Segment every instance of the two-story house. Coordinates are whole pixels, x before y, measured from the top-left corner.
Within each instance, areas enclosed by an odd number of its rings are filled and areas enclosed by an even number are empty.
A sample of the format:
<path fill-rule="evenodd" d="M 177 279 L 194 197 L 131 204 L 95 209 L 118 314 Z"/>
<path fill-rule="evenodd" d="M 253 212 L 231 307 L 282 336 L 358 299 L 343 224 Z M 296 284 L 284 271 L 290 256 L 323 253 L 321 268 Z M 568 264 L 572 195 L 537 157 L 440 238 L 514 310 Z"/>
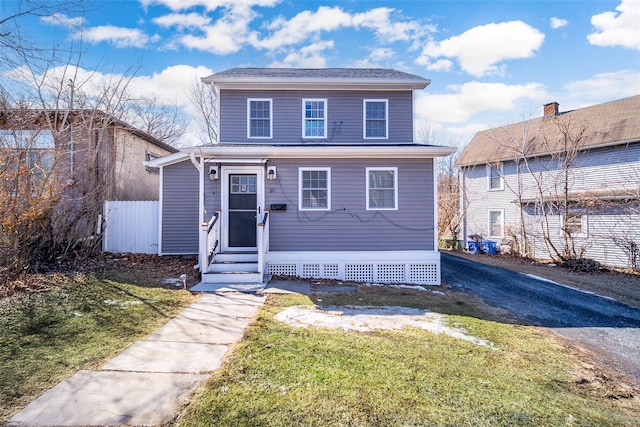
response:
<path fill-rule="evenodd" d="M 456 161 L 460 171 L 463 223 L 463 235 L 477 234 L 492 240 L 508 243 L 521 254 L 530 257 L 560 261 L 570 258 L 590 258 L 610 266 L 640 268 L 640 95 L 565 112 L 560 112 L 558 103 L 550 103 L 544 106 L 542 117 L 478 132 Z"/>
<path fill-rule="evenodd" d="M 198 254 L 203 283 L 262 282 L 264 274 L 391 283 L 440 284 L 440 258 L 437 248 L 436 157 L 452 154 L 452 148 L 414 144 L 413 107 L 414 91 L 424 89 L 431 81 L 421 77 L 390 69 L 285 69 L 233 68 L 202 79 L 216 93 L 220 142 L 213 145 L 183 149 L 178 153 L 146 163 L 161 169 L 159 254 Z"/>

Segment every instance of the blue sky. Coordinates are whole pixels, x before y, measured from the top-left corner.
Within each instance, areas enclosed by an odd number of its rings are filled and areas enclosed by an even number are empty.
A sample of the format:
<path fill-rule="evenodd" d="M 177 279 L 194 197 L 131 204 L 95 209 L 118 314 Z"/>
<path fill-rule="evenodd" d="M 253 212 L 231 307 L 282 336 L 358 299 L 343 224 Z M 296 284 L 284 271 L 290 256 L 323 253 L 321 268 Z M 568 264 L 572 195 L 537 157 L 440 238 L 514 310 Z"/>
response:
<path fill-rule="evenodd" d="M 86 79 L 104 79 L 137 70 L 130 88 L 142 94 L 155 94 L 163 102 L 180 104 L 189 115 L 190 109 L 185 93 L 198 77 L 235 67 L 372 67 L 395 68 L 431 79 L 431 85 L 416 95 L 416 128 L 432 130 L 445 143 L 465 144 L 476 131 L 542 115 L 542 104 L 557 101 L 563 111 L 640 94 L 640 0 L 590 1 L 431 1 L 169 0 L 91 1 L 88 11 L 16 19 L 28 36 L 44 45 L 54 40 L 61 45 L 73 45 L 80 58 L 78 63 Z M 0 16 L 9 15 L 20 2 L 10 1 L 0 4 Z"/>

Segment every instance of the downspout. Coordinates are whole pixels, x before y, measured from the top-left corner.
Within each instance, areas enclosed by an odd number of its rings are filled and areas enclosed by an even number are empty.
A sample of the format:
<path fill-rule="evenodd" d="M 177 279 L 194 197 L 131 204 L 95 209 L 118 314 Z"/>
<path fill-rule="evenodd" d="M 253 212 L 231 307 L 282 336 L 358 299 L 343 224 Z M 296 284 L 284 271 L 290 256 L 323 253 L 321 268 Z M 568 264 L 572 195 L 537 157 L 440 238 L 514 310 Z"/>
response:
<path fill-rule="evenodd" d="M 198 170 L 199 188 L 199 203 L 198 226 L 199 239 L 198 252 L 198 264 L 201 274 L 206 273 L 206 256 L 207 235 L 204 231 L 201 225 L 205 223 L 204 212 L 204 166 L 203 168 L 204 157 L 200 163 L 196 158 L 195 153 L 191 152 L 190 155 L 190 159 L 195 168 Z"/>

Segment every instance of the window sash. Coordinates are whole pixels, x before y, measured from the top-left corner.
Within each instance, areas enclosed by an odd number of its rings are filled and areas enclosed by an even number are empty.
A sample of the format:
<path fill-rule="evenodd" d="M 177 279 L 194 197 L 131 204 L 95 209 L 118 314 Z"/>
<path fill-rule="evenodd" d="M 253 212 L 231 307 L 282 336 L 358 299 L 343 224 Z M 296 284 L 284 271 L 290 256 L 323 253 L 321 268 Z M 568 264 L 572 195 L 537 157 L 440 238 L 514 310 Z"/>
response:
<path fill-rule="evenodd" d="M 367 210 L 397 210 L 398 201 L 397 178 L 397 168 L 366 168 L 367 194 Z"/>
<path fill-rule="evenodd" d="M 364 100 L 364 139 L 386 139 L 388 136 L 388 100 Z"/>
<path fill-rule="evenodd" d="M 326 118 L 326 100 L 322 99 L 305 99 L 303 102 L 303 138 L 325 138 L 327 125 Z"/>
<path fill-rule="evenodd" d="M 488 210 L 489 232 L 489 238 L 504 238 L 504 210 Z"/>
<path fill-rule="evenodd" d="M 272 101 L 269 99 L 248 99 L 248 138 L 271 138 L 272 132 Z"/>
<path fill-rule="evenodd" d="M 300 210 L 330 210 L 330 168 L 299 168 L 299 185 L 300 189 L 299 198 L 299 206 Z"/>
<path fill-rule="evenodd" d="M 503 190 L 502 164 L 498 165 L 488 165 L 488 190 Z"/>

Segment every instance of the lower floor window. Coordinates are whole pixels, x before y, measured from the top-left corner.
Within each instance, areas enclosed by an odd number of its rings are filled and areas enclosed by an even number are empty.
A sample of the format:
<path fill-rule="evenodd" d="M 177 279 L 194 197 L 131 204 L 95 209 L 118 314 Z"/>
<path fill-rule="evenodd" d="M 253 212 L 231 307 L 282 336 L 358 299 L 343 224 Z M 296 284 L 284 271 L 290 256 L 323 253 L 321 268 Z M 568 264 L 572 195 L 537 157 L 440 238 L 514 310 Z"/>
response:
<path fill-rule="evenodd" d="M 330 168 L 299 168 L 299 186 L 300 190 L 299 197 L 299 206 L 301 210 L 330 210 Z"/>
<path fill-rule="evenodd" d="M 564 216 L 564 224 L 563 228 L 566 233 L 571 235 L 575 235 L 583 232 L 583 221 L 584 217 L 582 212 L 577 212 L 567 211 Z"/>
<path fill-rule="evenodd" d="M 397 184 L 397 167 L 379 168 L 371 168 L 366 168 L 367 202 L 367 210 L 396 210 L 398 203 L 397 197 L 398 193 Z"/>
<path fill-rule="evenodd" d="M 488 218 L 489 238 L 504 238 L 504 210 L 488 210 Z"/>

